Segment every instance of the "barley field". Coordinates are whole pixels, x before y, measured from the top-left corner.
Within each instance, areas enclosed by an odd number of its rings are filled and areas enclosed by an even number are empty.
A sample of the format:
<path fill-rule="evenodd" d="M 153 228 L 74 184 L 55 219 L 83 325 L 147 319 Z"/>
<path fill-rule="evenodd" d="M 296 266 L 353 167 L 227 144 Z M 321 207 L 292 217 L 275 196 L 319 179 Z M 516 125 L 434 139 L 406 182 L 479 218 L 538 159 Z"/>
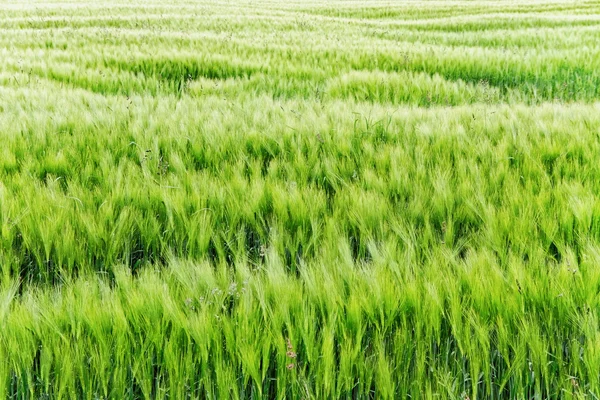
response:
<path fill-rule="evenodd" d="M 584 0 L 396 0 L 192 0 L 0 1 L 0 399 L 599 399 L 600 385 L 600 2 Z"/>

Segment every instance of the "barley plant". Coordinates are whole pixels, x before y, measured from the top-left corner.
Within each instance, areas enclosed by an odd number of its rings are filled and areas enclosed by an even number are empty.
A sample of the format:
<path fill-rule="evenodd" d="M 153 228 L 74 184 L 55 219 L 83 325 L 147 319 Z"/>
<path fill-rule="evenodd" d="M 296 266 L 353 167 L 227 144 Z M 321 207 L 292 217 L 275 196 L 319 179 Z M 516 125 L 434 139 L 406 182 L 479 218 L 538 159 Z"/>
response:
<path fill-rule="evenodd" d="M 413 0 L 408 1 L 160 0 L 0 0 L 0 399 L 596 399 L 600 398 L 600 5 L 597 0 Z"/>

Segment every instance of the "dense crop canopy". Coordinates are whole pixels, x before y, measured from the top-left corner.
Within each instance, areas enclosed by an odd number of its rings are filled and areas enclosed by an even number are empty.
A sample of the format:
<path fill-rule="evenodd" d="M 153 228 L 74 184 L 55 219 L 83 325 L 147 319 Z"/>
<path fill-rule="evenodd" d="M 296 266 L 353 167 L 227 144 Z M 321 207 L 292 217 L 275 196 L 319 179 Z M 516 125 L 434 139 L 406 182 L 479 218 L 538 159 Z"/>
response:
<path fill-rule="evenodd" d="M 316 398 L 598 398 L 600 394 L 600 200 L 600 2 L 567 0 L 505 1 L 312 1 L 10 2 L 0 0 L 0 398 Z"/>

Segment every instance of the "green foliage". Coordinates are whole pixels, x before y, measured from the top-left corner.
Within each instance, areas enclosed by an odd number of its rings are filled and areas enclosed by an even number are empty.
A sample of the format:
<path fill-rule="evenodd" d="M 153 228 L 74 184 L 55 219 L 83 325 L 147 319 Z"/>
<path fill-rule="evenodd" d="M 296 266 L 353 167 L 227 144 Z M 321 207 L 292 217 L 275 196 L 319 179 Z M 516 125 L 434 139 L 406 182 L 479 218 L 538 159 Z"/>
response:
<path fill-rule="evenodd" d="M 0 398 L 253 398 L 595 398 L 599 395 L 600 338 L 598 333 L 600 238 L 600 85 L 598 3 L 417 2 L 394 5 L 387 4 L 240 2 L 74 3 L 4 4 L 0 11 Z"/>

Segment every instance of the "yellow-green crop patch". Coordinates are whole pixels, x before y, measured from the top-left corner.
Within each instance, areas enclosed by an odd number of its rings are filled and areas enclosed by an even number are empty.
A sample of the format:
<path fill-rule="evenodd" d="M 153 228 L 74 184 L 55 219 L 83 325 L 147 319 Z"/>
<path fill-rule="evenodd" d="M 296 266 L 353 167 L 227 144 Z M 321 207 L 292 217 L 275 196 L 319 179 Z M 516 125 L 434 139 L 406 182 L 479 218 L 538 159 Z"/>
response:
<path fill-rule="evenodd" d="M 163 399 L 406 398 L 575 399 L 600 397 L 600 199 L 600 2 L 575 0 L 495 1 L 248 1 L 0 1 L 0 398 Z"/>

